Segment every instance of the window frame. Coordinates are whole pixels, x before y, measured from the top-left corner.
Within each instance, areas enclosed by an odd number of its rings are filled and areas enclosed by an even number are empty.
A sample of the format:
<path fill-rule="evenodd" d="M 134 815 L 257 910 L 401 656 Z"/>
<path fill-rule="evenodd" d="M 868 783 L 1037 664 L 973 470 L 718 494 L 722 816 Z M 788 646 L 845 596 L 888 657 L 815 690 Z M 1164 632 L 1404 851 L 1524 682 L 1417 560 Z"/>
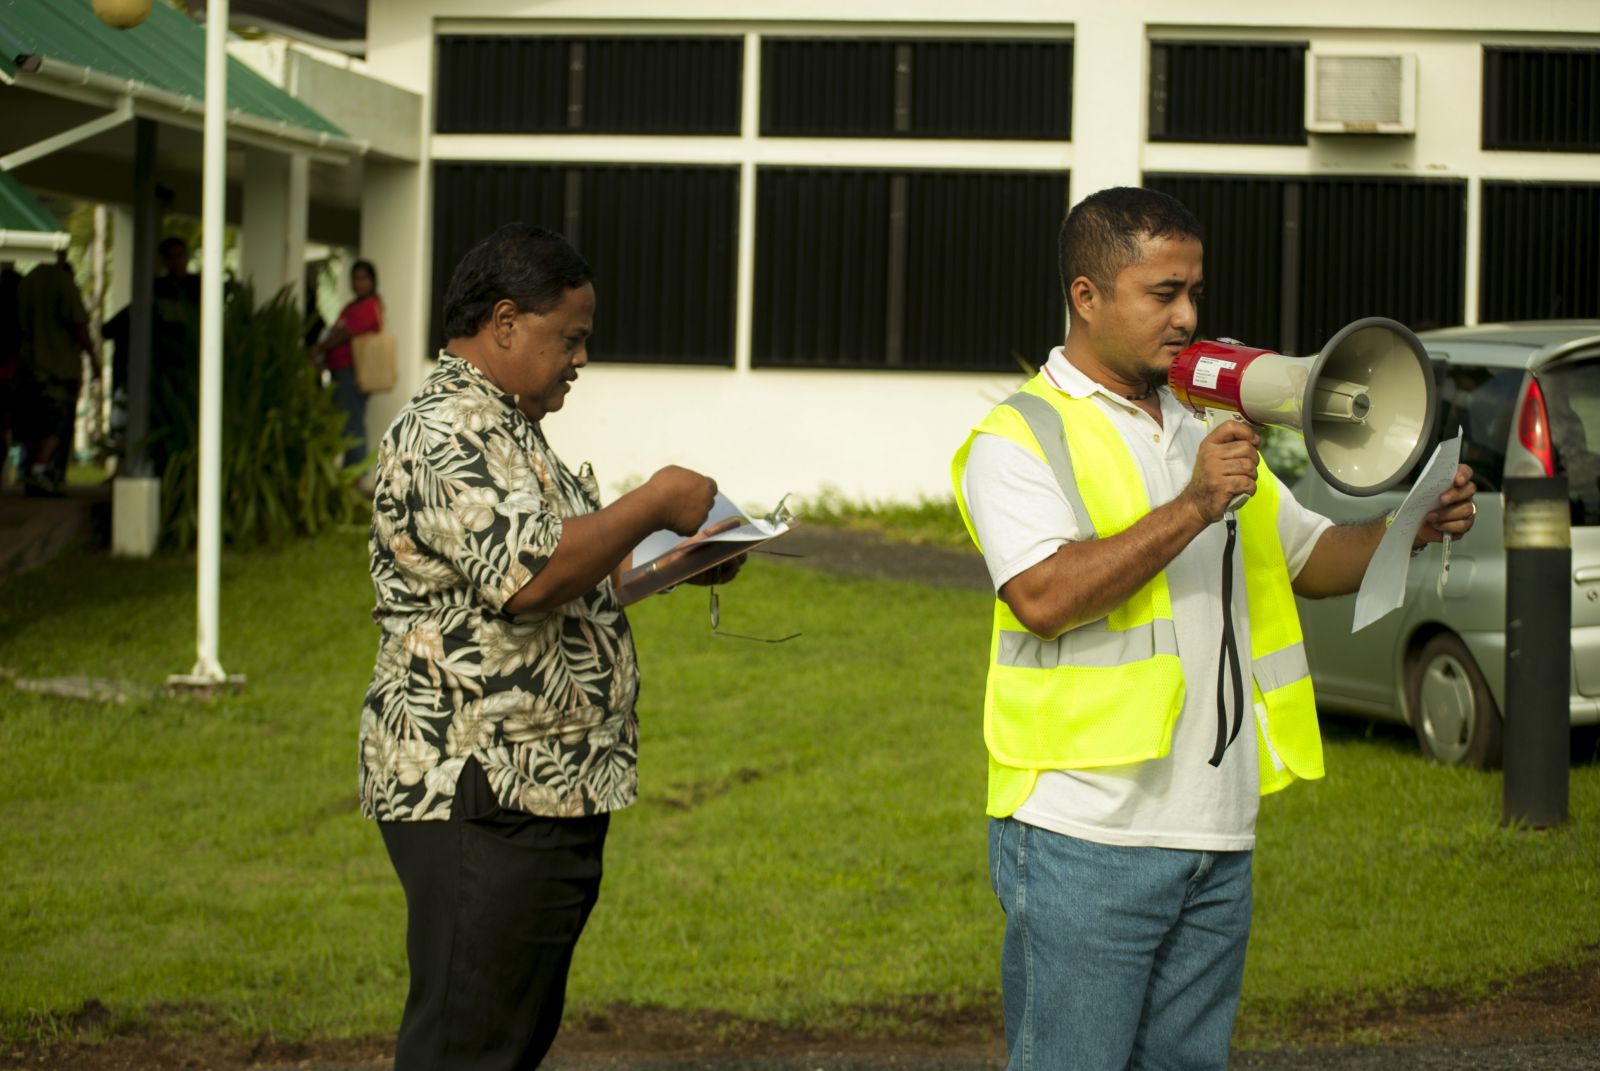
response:
<path fill-rule="evenodd" d="M 1073 146 L 1069 140 L 989 140 L 926 137 L 818 138 L 765 137 L 760 131 L 761 44 L 765 35 L 792 37 L 796 34 L 763 24 L 684 20 L 673 25 L 673 36 L 742 35 L 744 41 L 743 88 L 740 132 L 729 136 L 542 134 L 434 134 L 428 164 L 482 161 L 531 162 L 565 165 L 634 163 L 638 164 L 733 165 L 740 170 L 732 368 L 742 372 L 751 371 L 755 331 L 756 183 L 758 168 L 775 166 L 887 168 L 922 170 L 1016 170 L 1058 173 L 1069 180 Z M 1026 40 L 1074 42 L 1071 26 L 977 30 L 967 26 L 885 23 L 851 27 L 849 37 L 873 39 Z M 616 26 L 574 21 L 552 22 L 541 29 L 541 36 L 617 34 Z M 458 33 L 483 33 L 481 24 L 441 18 L 435 25 L 435 37 Z M 762 371 L 838 370 L 837 364 L 762 366 Z M 828 38 L 842 35 L 821 29 L 804 37 Z M 896 372 L 895 366 L 870 363 L 861 367 Z M 642 36 L 662 36 L 657 29 Z"/>

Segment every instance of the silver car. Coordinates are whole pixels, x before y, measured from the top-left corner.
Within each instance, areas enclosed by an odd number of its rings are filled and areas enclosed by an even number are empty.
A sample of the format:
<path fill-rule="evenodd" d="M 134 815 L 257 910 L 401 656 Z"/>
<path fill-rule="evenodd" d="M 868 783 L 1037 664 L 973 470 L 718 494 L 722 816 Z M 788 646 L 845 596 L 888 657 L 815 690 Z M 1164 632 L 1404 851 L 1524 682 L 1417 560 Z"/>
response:
<path fill-rule="evenodd" d="M 1479 512 L 1471 535 L 1451 546 L 1448 583 L 1440 589 L 1442 547 L 1434 544 L 1412 561 L 1403 607 L 1352 635 L 1353 597 L 1298 601 L 1317 698 L 1324 707 L 1413 726 L 1424 752 L 1440 762 L 1493 769 L 1500 761 L 1504 692 L 1506 576 L 1501 489 L 1506 476 L 1567 475 L 1572 515 L 1572 666 L 1570 712 L 1573 726 L 1600 724 L 1600 321 L 1551 321 L 1484 325 L 1427 332 L 1419 335 L 1435 367 L 1439 391 L 1439 438 L 1465 432 L 1461 458 L 1476 472 Z M 1302 504 L 1337 521 L 1373 518 L 1400 504 L 1410 483 L 1376 496 L 1361 499 L 1340 494 L 1309 468 L 1293 490 Z"/>

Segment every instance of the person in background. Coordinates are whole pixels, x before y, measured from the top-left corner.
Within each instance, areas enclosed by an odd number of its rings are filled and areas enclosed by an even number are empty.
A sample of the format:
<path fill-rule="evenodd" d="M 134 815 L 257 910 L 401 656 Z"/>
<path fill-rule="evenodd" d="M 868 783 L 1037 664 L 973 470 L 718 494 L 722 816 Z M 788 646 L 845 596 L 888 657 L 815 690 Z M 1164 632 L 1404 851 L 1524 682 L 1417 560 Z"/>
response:
<path fill-rule="evenodd" d="M 150 369 L 153 390 L 161 389 L 155 383 L 166 374 L 186 375 L 197 365 L 199 341 L 200 277 L 189 272 L 190 250 L 183 238 L 169 235 L 158 244 L 158 273 L 152 282 Z M 131 360 L 131 305 L 125 305 L 101 326 L 102 342 L 111 346 L 111 390 L 112 400 L 111 439 L 114 449 L 126 449 L 125 439 Z"/>
<path fill-rule="evenodd" d="M 341 311 L 337 319 L 320 341 L 312 349 L 312 356 L 331 376 L 335 400 L 346 415 L 345 435 L 356 442 L 346 452 L 343 463 L 350 466 L 367 457 L 365 417 L 366 397 L 357 386 L 351 342 L 356 336 L 382 330 L 384 313 L 383 303 L 377 292 L 376 267 L 368 260 L 358 260 L 352 267 L 350 277 L 354 297 Z"/>
<path fill-rule="evenodd" d="M 159 243 L 158 252 L 162 273 L 152 281 L 152 299 L 154 304 L 152 366 L 158 368 L 171 366 L 180 367 L 197 362 L 199 353 L 200 277 L 189 272 L 190 251 L 186 241 L 170 235 Z"/>
<path fill-rule="evenodd" d="M 11 261 L 0 263 L 0 478 L 4 475 L 14 437 L 17 383 L 19 378 L 20 328 L 16 294 L 22 278 Z"/>
<path fill-rule="evenodd" d="M 163 272 L 153 282 L 153 296 L 158 303 L 164 300 L 186 302 L 198 307 L 200 300 L 200 277 L 189 272 L 190 248 L 185 240 L 176 236 L 167 236 L 158 245 L 158 256 Z"/>
<path fill-rule="evenodd" d="M 20 332 L 20 362 L 24 383 L 21 407 L 26 417 L 28 454 L 24 485 L 26 495 L 58 497 L 63 493 L 64 472 L 57 469 L 55 461 L 63 452 L 70 457 L 74 418 L 82 379 L 82 353 L 93 351 L 88 331 L 88 316 L 64 250 L 58 253 L 56 262 L 35 267 L 17 286 L 17 303 Z"/>

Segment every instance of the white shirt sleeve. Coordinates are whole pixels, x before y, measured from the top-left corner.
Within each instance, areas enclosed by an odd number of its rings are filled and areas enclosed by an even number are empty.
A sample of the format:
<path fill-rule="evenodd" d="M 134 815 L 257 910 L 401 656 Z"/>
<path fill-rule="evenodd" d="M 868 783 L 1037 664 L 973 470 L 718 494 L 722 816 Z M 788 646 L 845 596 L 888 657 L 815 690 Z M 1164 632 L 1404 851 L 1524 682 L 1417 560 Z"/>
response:
<path fill-rule="evenodd" d="M 1082 538 L 1077 520 L 1048 464 L 1024 447 L 995 434 L 980 434 L 974 438 L 963 477 L 963 496 L 996 591 L 1009 580 L 1051 556 L 1061 545 Z"/>
<path fill-rule="evenodd" d="M 1281 545 L 1284 549 L 1288 574 L 1292 582 L 1304 567 L 1322 534 L 1334 525 L 1331 520 L 1300 505 L 1287 484 L 1280 480 L 1277 520 Z"/>

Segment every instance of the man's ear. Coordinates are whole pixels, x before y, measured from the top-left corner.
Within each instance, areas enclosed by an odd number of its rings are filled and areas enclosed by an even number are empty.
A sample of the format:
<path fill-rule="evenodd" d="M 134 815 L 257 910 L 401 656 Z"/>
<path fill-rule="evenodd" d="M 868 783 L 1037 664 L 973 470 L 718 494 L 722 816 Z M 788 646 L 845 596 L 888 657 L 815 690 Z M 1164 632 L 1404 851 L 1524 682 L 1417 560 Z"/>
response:
<path fill-rule="evenodd" d="M 1101 305 L 1101 297 L 1095 285 L 1085 276 L 1080 275 L 1073 280 L 1068 289 L 1068 296 L 1072 311 L 1078 318 L 1090 323 L 1094 322 Z"/>
<path fill-rule="evenodd" d="M 491 324 L 496 345 L 507 347 L 515 330 L 519 311 L 515 303 L 509 299 L 502 299 L 496 303 L 491 312 Z"/>

